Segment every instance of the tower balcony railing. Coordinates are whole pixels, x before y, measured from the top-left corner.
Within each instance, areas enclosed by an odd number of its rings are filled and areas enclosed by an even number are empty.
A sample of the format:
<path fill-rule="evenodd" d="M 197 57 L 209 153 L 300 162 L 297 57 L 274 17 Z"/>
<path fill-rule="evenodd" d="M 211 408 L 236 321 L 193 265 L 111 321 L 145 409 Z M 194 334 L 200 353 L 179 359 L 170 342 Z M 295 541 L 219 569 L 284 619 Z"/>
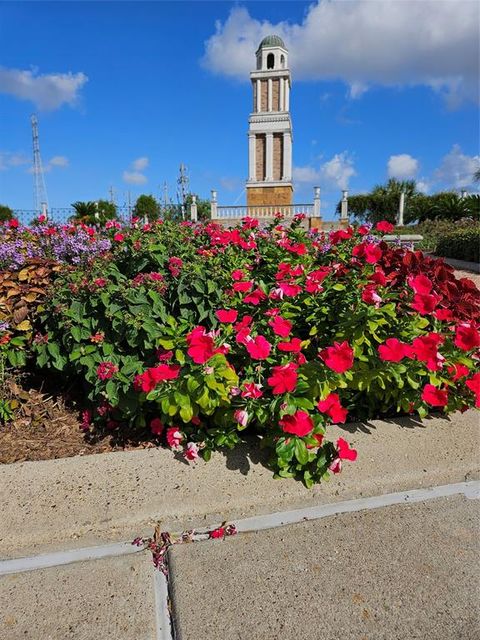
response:
<path fill-rule="evenodd" d="M 279 214 L 286 218 L 291 218 L 299 214 L 303 214 L 308 217 L 313 216 L 314 208 L 313 204 L 308 204 L 299 204 L 272 206 L 222 206 L 212 207 L 212 219 L 239 219 L 247 217 L 265 219 L 272 219 Z"/>

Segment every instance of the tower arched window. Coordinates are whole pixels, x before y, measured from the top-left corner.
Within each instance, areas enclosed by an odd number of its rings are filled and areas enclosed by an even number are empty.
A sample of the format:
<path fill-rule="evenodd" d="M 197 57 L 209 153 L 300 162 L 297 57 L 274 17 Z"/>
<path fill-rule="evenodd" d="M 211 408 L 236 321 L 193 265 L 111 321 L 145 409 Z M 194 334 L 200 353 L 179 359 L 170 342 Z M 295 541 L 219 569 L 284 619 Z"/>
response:
<path fill-rule="evenodd" d="M 280 60 L 280 62 L 281 68 L 285 68 L 285 57 L 282 53 Z"/>
<path fill-rule="evenodd" d="M 267 57 L 267 69 L 273 69 L 274 67 L 275 62 L 275 58 L 273 53 L 269 53 Z"/>

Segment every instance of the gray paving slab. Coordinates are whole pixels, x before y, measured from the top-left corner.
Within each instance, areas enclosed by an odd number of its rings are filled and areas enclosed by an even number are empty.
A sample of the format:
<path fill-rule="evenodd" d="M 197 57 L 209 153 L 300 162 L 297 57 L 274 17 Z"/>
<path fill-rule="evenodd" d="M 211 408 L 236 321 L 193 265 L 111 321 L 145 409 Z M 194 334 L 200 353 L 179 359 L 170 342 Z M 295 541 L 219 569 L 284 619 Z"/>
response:
<path fill-rule="evenodd" d="M 412 640 L 473 640 L 480 637 L 479 541 L 480 501 L 457 497 L 449 497 L 412 505 L 401 505 L 337 516 L 250 534 L 242 534 L 230 539 L 173 547 L 170 555 L 174 610 L 178 640 Z"/>
<path fill-rule="evenodd" d="M 128 557 L 77 563 L 70 565 L 0 577 L 0 639 L 5 640 L 98 640 L 102 639 L 123 640 L 154 640 L 156 636 L 155 611 L 153 584 L 153 566 L 147 553 Z"/>
<path fill-rule="evenodd" d="M 216 452 L 209 463 L 202 461 L 190 466 L 165 449 L 112 453 L 39 462 L 27 462 L 0 466 L 0 502 L 3 508 L 0 523 L 0 558 L 16 557 L 53 549 L 78 547 L 133 538 L 151 533 L 155 522 L 161 519 L 163 530 L 177 531 L 260 514 L 422 487 L 459 482 L 478 477 L 480 444 L 479 411 L 453 414 L 450 419 L 436 417 L 421 423 L 411 418 L 330 427 L 327 432 L 332 441 L 343 435 L 359 452 L 355 464 L 345 464 L 342 474 L 307 491 L 299 481 L 273 479 L 255 440 L 226 453 Z"/>

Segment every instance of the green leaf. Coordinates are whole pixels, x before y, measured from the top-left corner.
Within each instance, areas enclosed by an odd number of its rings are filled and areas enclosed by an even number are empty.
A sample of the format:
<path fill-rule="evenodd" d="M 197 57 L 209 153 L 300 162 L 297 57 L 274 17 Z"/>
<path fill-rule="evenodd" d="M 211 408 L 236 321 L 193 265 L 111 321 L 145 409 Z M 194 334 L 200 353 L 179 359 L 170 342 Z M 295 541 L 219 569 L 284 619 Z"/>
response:
<path fill-rule="evenodd" d="M 309 457 L 308 451 L 304 442 L 299 438 L 295 438 L 295 456 L 298 461 L 302 466 L 308 463 Z"/>

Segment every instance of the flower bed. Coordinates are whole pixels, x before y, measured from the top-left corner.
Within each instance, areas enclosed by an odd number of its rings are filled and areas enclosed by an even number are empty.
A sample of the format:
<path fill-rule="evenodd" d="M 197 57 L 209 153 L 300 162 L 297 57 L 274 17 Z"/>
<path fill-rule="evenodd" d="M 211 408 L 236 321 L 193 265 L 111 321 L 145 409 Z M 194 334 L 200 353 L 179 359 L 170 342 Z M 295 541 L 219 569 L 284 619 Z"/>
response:
<path fill-rule="evenodd" d="M 54 285 L 32 319 L 34 330 L 22 332 L 24 344 L 14 344 L 19 332 L 14 322 L 0 336 L 4 352 L 23 349 L 38 370 L 61 373 L 62 379 L 81 387 L 85 400 L 84 431 L 130 429 L 133 433 L 150 431 L 152 440 L 182 451 L 187 460 L 210 456 L 217 447 L 234 447 L 246 432 L 256 433 L 271 453 L 271 467 L 280 477 L 300 477 L 308 487 L 329 473 L 339 473 L 344 460 L 355 460 L 356 454 L 344 439 L 328 441 L 328 424 L 360 419 L 416 412 L 422 417 L 435 410 L 449 412 L 480 404 L 480 374 L 475 372 L 479 345 L 479 292 L 469 279 L 456 280 L 450 267 L 418 252 L 392 247 L 371 235 L 367 226 L 344 229 L 326 234 L 302 231 L 300 215 L 288 229 L 278 220 L 268 229 L 259 229 L 255 220 L 245 219 L 241 227 L 227 231 L 217 224 L 159 223 L 120 228 L 113 221 L 103 230 L 84 230 L 95 245 L 94 256 L 52 274 Z M 379 222 L 374 233 L 389 233 L 391 225 Z M 30 233 L 9 228 L 9 235 Z"/>

